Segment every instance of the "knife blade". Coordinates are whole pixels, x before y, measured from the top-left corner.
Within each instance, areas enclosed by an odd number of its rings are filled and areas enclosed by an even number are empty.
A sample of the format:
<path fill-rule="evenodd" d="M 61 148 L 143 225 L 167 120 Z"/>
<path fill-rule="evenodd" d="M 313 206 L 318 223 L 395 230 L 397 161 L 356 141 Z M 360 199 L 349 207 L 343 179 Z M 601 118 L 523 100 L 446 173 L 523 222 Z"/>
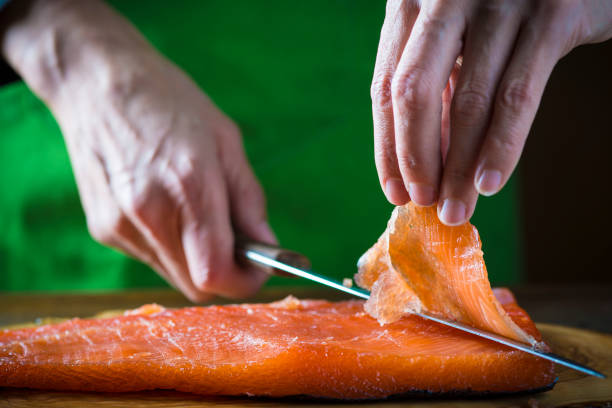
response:
<path fill-rule="evenodd" d="M 239 239 L 236 246 L 236 252 L 239 260 L 246 261 L 263 269 L 270 274 L 285 276 L 295 276 L 307 279 L 366 300 L 370 297 L 369 291 L 358 288 L 348 287 L 335 280 L 312 271 L 308 258 L 297 252 L 265 244 Z M 524 343 L 502 336 L 482 330 L 457 322 L 445 320 L 425 313 L 413 313 L 422 318 L 428 320 L 466 332 L 551 361 L 555 363 L 598 378 L 607 378 L 604 374 L 582 364 L 553 353 L 539 351 Z"/>

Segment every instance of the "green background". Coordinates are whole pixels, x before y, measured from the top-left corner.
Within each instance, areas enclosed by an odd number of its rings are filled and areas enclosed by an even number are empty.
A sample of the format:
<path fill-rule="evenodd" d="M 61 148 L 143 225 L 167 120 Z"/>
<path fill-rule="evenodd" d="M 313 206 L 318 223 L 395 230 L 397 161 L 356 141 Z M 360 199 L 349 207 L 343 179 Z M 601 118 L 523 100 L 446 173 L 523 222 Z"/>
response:
<path fill-rule="evenodd" d="M 213 99 L 241 127 L 250 160 L 267 193 L 271 223 L 284 246 L 308 254 L 316 270 L 340 278 L 354 275 L 356 259 L 381 235 L 391 210 L 379 186 L 373 159 L 371 108 L 369 90 L 380 28 L 384 15 L 384 2 L 348 0 L 295 2 L 281 1 L 155 1 L 123 0 L 111 3 L 140 29 L 160 51 L 188 72 Z M 0 88 L 0 291 L 111 289 L 160 286 L 166 284 L 147 267 L 93 241 L 88 234 L 68 158 L 59 129 L 47 109 L 21 82 Z M 520 280 L 520 265 L 515 181 L 511 183 L 495 198 L 481 199 L 472 221 L 480 230 L 491 280 L 497 284 L 512 284 Z M 268 285 L 305 283 L 297 280 L 273 278 Z"/>

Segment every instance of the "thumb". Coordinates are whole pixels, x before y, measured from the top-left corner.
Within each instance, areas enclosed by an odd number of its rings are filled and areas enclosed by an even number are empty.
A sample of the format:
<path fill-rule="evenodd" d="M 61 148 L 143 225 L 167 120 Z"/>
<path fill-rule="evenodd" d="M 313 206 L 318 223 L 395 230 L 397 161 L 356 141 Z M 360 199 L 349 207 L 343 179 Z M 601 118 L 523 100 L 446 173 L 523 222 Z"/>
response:
<path fill-rule="evenodd" d="M 241 298 L 251 296 L 265 281 L 268 275 L 260 270 L 245 270 L 235 263 L 233 231 L 231 226 L 226 194 L 225 182 L 218 167 L 214 166 L 206 171 L 199 172 L 201 177 L 195 185 L 202 185 L 201 202 L 196 197 L 190 201 L 195 205 L 183 206 L 181 224 L 182 240 L 189 275 L 194 285 L 199 291 L 206 293 L 212 293 L 231 298 Z"/>

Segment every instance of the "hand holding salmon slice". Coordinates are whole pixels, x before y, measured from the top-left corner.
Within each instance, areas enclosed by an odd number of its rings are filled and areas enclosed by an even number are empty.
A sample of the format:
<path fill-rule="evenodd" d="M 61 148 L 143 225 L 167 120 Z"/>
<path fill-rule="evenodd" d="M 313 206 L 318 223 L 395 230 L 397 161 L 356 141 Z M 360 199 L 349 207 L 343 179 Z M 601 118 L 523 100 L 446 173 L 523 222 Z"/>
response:
<path fill-rule="evenodd" d="M 419 207 L 411 202 L 394 209 L 386 229 L 375 245 L 362 256 L 358 263 L 359 273 L 354 277 L 357 284 L 371 291 L 371 298 L 365 303 L 366 311 L 383 324 L 394 322 L 406 314 L 424 312 L 446 319 L 463 323 L 541 348 L 547 347 L 518 326 L 510 317 L 496 298 L 490 285 L 481 247 L 481 243 L 477 229 L 469 223 L 454 227 L 446 226 L 439 221 L 435 207 Z"/>

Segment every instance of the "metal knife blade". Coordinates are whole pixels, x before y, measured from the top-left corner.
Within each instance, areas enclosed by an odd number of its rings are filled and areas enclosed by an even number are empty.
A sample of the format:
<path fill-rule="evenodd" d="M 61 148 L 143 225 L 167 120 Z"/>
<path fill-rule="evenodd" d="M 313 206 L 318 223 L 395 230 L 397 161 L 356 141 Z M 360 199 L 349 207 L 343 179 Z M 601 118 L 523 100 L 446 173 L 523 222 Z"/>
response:
<path fill-rule="evenodd" d="M 281 275 L 286 276 L 286 274 L 301 277 L 364 299 L 369 299 L 370 295 L 366 290 L 344 286 L 342 283 L 310 270 L 310 263 L 305 256 L 296 252 L 264 244 L 251 242 L 239 239 L 237 246 L 237 254 L 240 259 L 245 259 L 256 265 L 264 268 L 269 273 L 278 275 L 278 271 L 282 271 Z M 607 378 L 604 374 L 581 364 L 553 353 L 538 351 L 526 344 L 495 334 L 471 327 L 461 323 L 449 321 L 423 313 L 414 313 L 419 317 L 491 340 L 521 351 L 549 360 L 557 364 L 600 378 Z"/>

